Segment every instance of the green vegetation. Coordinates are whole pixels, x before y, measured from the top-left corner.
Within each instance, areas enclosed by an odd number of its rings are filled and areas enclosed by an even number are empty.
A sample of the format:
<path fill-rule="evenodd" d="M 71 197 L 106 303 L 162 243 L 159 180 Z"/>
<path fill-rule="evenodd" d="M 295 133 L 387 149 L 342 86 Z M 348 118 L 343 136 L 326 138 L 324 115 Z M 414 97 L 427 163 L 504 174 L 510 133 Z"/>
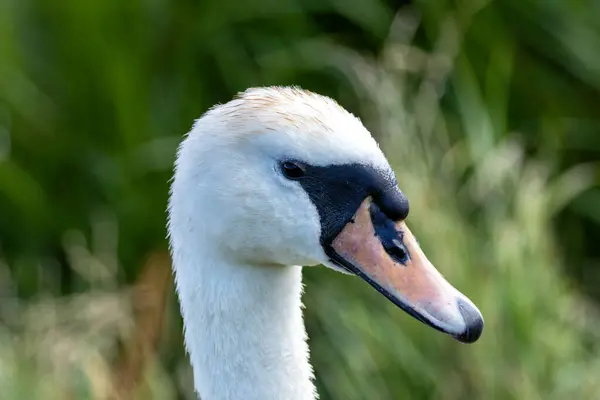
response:
<path fill-rule="evenodd" d="M 360 116 L 382 145 L 412 206 L 408 222 L 431 261 L 481 308 L 487 324 L 479 343 L 464 346 L 410 318 L 361 281 L 320 268 L 306 269 L 306 320 L 321 399 L 600 399 L 600 250 L 593 245 L 600 240 L 600 112 L 600 4 L 596 1 L 417 1 L 409 8 L 379 1 L 259 1 L 250 2 L 84 1 L 5 0 L 0 7 L 0 307 L 0 399 L 103 399 L 136 391 L 141 399 L 194 399 L 190 371 L 183 347 L 177 301 L 171 287 L 165 235 L 166 200 L 176 146 L 193 121 L 214 103 L 226 101 L 245 87 L 274 84 L 295 84 L 333 97 Z"/>

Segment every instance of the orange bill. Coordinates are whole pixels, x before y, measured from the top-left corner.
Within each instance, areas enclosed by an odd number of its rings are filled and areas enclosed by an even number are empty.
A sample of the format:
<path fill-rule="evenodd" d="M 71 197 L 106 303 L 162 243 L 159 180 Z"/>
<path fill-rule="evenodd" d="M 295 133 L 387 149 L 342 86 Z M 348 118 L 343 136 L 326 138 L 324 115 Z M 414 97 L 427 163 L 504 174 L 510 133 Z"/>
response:
<path fill-rule="evenodd" d="M 381 211 L 371 198 L 367 198 L 361 205 L 351 221 L 347 223 L 331 244 L 337 263 L 363 278 L 394 303 L 417 319 L 466 343 L 473 343 L 480 337 L 483 327 L 483 317 L 475 305 L 448 282 L 429 261 L 404 221 L 392 221 Z"/>

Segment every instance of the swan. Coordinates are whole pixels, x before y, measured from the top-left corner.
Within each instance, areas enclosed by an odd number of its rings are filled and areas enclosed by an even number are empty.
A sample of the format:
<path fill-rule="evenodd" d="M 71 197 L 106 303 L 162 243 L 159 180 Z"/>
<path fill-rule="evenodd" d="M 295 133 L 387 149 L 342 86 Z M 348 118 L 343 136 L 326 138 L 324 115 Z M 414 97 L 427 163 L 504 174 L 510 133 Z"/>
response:
<path fill-rule="evenodd" d="M 184 325 L 184 341 L 191 363 L 196 394 L 203 400 L 311 400 L 317 398 L 302 312 L 302 267 L 321 265 L 346 274 L 357 275 L 406 312 L 424 323 L 465 343 L 475 342 L 482 334 L 483 316 L 472 302 L 447 282 L 426 257 L 405 222 L 409 212 L 408 200 L 398 186 L 395 175 L 378 145 L 361 121 L 330 98 L 295 87 L 260 87 L 246 90 L 227 103 L 214 106 L 197 120 L 178 148 L 168 206 L 168 230 L 176 288 Z"/>

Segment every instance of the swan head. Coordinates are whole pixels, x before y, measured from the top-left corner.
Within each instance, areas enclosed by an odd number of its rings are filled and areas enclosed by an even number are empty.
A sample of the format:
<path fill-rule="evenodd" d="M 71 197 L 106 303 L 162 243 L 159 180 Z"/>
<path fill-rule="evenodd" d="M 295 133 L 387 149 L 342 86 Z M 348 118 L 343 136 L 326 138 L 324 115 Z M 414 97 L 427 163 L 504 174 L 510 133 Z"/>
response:
<path fill-rule="evenodd" d="M 211 249 L 202 248 L 244 264 L 266 265 L 274 269 L 290 265 L 314 266 L 320 264 L 340 272 L 359 276 L 399 307 L 417 319 L 466 343 L 474 342 L 480 337 L 483 327 L 483 318 L 475 305 L 445 280 L 426 257 L 405 222 L 409 213 L 409 202 L 398 186 L 394 172 L 372 136 L 359 120 L 329 98 L 295 88 L 270 87 L 249 89 L 228 103 L 215 106 L 197 120 L 179 149 L 169 208 L 169 232 L 175 260 L 179 252 L 193 251 L 196 243 L 210 241 Z"/>

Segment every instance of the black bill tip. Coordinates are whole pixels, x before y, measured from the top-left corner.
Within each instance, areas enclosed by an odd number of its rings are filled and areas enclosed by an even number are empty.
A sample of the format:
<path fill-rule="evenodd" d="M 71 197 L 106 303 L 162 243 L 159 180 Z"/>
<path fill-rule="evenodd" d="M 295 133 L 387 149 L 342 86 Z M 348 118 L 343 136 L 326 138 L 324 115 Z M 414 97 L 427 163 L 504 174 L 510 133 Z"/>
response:
<path fill-rule="evenodd" d="M 461 315 L 465 323 L 465 330 L 460 334 L 453 336 L 459 341 L 463 343 L 468 343 L 468 344 L 476 342 L 481 336 L 484 326 L 484 321 L 482 315 L 477 309 L 467 302 L 460 298 L 456 300 Z"/>

